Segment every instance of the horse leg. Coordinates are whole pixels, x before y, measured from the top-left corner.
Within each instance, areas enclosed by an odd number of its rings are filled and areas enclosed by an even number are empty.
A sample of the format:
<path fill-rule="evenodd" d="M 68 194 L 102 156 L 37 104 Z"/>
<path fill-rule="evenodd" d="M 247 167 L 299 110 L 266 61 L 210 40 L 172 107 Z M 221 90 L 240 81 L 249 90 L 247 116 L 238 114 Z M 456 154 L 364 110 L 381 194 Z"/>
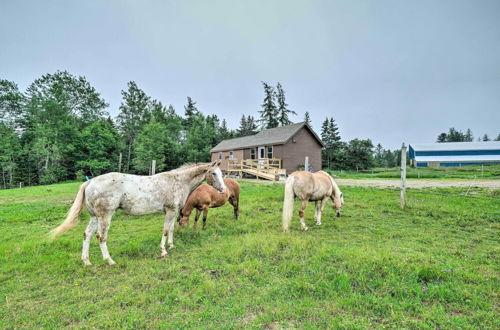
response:
<path fill-rule="evenodd" d="M 202 229 L 205 230 L 206 228 L 206 223 L 208 211 L 208 206 L 206 206 L 205 208 L 204 206 L 203 213 L 203 225 Z"/>
<path fill-rule="evenodd" d="M 304 218 L 305 210 L 307 206 L 308 202 L 307 200 L 302 200 L 301 202 L 301 206 L 299 212 L 299 214 L 301 226 L 304 231 L 308 230 L 308 227 L 306 226 Z"/>
<path fill-rule="evenodd" d="M 322 214 L 323 211 L 328 199 L 328 197 L 324 198 L 323 198 L 317 207 L 317 216 L 316 223 L 318 226 L 322 224 L 321 220 Z"/>
<path fill-rule="evenodd" d="M 318 205 L 318 201 L 315 201 L 315 213 L 314 218 L 316 221 L 316 225 L 320 225 L 321 223 L 318 224 L 318 212 L 319 210 Z"/>
<path fill-rule="evenodd" d="M 112 214 L 108 214 L 110 215 L 102 216 L 98 217 L 98 229 L 97 234 L 96 234 L 99 241 L 103 259 L 107 261 L 109 265 L 114 265 L 115 263 L 112 259 L 109 253 L 106 242 L 111 220 Z"/>
<path fill-rule="evenodd" d="M 163 233 L 160 246 L 161 252 L 161 256 L 165 258 L 168 254 L 168 253 L 165 248 L 165 244 L 168 237 L 169 249 L 171 249 L 174 247 L 173 242 L 173 234 L 176 214 L 175 209 L 166 209 L 165 212 L 165 220 L 163 229 Z"/>
<path fill-rule="evenodd" d="M 83 238 L 82 253 L 82 260 L 86 266 L 90 266 L 91 264 L 89 260 L 89 248 L 91 239 L 93 234 L 96 232 L 97 228 L 97 219 L 95 216 L 91 216 L 89 223 L 83 235 L 84 239 Z"/>
<path fill-rule="evenodd" d="M 232 198 L 231 202 L 233 206 L 234 212 L 234 219 L 237 220 L 238 220 L 239 212 L 239 202 L 238 198 Z"/>
<path fill-rule="evenodd" d="M 197 209 L 196 208 L 196 213 L 194 223 L 193 228 L 196 228 L 197 226 L 198 220 L 201 213 L 201 210 Z"/>

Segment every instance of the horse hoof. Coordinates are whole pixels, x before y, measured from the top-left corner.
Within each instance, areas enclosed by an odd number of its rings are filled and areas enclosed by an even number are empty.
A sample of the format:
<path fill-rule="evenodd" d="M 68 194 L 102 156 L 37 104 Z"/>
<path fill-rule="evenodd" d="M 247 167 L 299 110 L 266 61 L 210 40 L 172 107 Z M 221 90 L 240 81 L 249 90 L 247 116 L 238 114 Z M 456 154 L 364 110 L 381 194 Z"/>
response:
<path fill-rule="evenodd" d="M 91 266 L 92 265 L 90 261 L 88 260 L 83 260 L 84 265 L 87 266 Z"/>
<path fill-rule="evenodd" d="M 116 264 L 116 262 L 111 259 L 108 259 L 108 264 L 111 266 Z"/>
<path fill-rule="evenodd" d="M 164 251 L 166 252 L 162 252 L 161 255 L 161 257 L 165 257 L 164 258 L 168 256 L 168 252 Z"/>
<path fill-rule="evenodd" d="M 174 245 L 170 245 L 169 248 L 169 250 L 172 250 L 174 247 Z"/>
<path fill-rule="evenodd" d="M 303 227 L 303 230 L 306 231 L 308 230 L 308 227 Z"/>
<path fill-rule="evenodd" d="M 323 224 L 321 223 L 316 223 L 316 226 L 321 226 Z"/>

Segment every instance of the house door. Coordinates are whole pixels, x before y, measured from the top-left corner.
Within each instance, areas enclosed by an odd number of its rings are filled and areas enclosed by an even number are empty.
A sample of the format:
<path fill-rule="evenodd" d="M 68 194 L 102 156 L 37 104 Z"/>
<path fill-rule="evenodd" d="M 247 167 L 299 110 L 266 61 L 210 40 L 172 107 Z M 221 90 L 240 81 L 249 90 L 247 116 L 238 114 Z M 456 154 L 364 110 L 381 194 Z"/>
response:
<path fill-rule="evenodd" d="M 266 158 L 265 155 L 265 147 L 263 146 L 259 147 L 258 148 L 258 156 L 259 162 L 258 160 L 259 168 L 264 168 L 265 161 L 262 159 Z"/>

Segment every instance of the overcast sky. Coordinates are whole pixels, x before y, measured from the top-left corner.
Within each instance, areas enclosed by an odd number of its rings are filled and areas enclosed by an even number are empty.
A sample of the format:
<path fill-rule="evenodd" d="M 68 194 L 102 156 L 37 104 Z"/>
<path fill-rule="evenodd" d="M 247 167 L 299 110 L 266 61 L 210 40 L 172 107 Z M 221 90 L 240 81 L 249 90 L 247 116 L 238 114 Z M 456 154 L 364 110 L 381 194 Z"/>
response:
<path fill-rule="evenodd" d="M 193 97 L 202 112 L 227 119 L 230 127 L 237 128 L 242 114 L 258 116 L 263 97 L 262 80 L 275 85 L 279 80 L 284 87 L 290 108 L 300 114 L 292 120 L 302 121 L 305 110 L 311 114 L 314 129 L 319 132 L 324 116 L 334 116 L 343 139 L 368 138 L 387 147 L 396 148 L 403 142 L 433 142 L 438 134 L 452 126 L 461 130 L 471 127 L 476 138 L 485 133 L 495 137 L 500 133 L 500 1 L 471 0 L 429 1 L 354 1 L 88 1 L 2 1 L 0 5 L 0 78 L 15 81 L 22 90 L 43 74 L 65 69 L 75 75 L 84 75 L 110 105 L 108 112 L 116 117 L 121 100 L 120 91 L 133 79 L 148 95 L 174 107 L 182 114 L 187 95 Z"/>

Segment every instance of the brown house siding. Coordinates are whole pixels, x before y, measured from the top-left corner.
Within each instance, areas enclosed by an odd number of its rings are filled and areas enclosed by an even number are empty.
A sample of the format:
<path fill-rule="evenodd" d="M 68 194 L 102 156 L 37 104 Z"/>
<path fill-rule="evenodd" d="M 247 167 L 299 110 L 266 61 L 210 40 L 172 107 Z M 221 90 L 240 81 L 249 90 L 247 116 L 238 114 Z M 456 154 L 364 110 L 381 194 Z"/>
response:
<path fill-rule="evenodd" d="M 225 151 L 223 152 L 222 153 L 222 162 L 220 166 L 220 169 L 226 171 L 228 166 L 229 152 L 230 151 Z M 245 150 L 242 149 L 238 150 L 233 150 L 233 158 L 236 159 L 245 159 L 244 156 L 244 151 Z M 211 156 L 211 160 L 213 161 L 218 160 L 218 152 L 213 152 Z M 248 153 L 250 154 L 250 150 Z"/>
<path fill-rule="evenodd" d="M 321 163 L 321 146 L 311 133 L 305 128 L 303 128 L 293 136 L 286 144 L 279 146 L 281 148 L 280 153 L 281 153 L 280 157 L 276 156 L 276 158 L 282 158 L 282 167 L 286 169 L 288 175 L 297 170 L 298 166 L 304 166 L 305 157 L 308 156 L 310 165 L 314 171 L 322 170 Z"/>

